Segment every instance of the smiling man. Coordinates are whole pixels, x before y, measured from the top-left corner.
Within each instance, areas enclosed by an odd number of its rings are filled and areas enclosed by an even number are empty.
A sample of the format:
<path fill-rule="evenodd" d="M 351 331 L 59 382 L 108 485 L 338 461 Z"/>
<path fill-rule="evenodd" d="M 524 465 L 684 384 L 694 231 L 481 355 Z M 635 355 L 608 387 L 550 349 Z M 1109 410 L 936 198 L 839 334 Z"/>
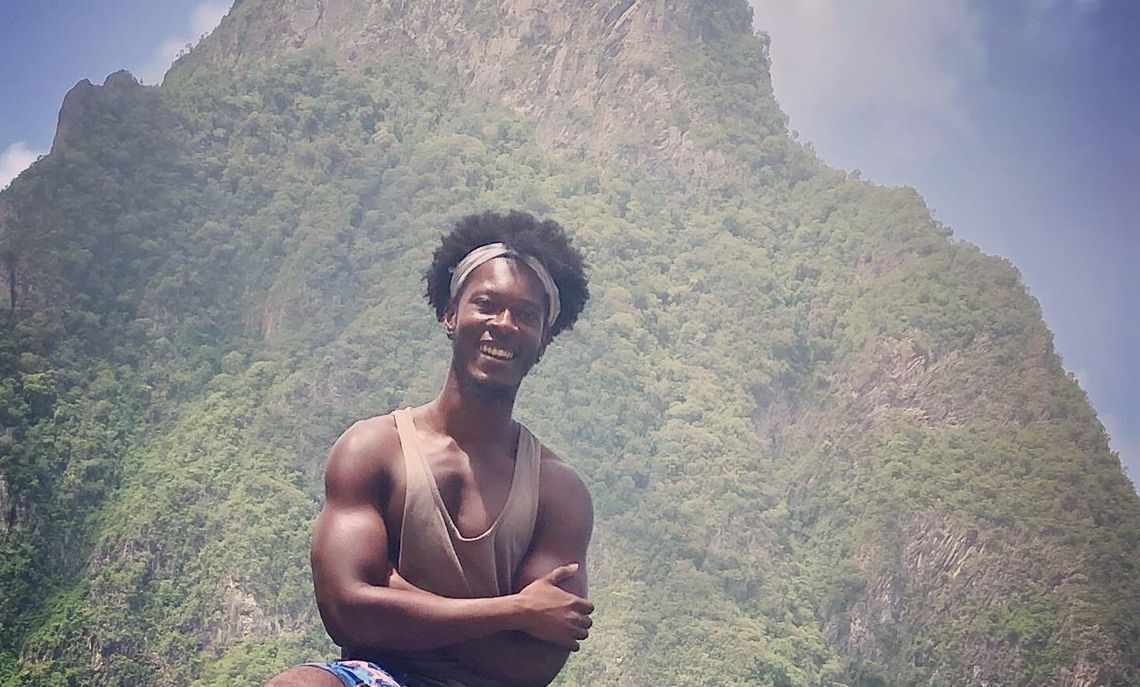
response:
<path fill-rule="evenodd" d="M 573 470 L 512 417 L 517 390 L 554 336 L 572 326 L 589 296 L 581 258 L 558 224 L 513 211 L 467 216 L 443 239 L 426 274 L 428 300 L 452 344 L 452 359 L 441 393 L 428 404 L 357 422 L 334 444 L 326 470 L 326 500 L 316 524 L 311 553 L 316 598 L 327 632 L 342 649 L 342 660 L 294 667 L 270 681 L 266 687 L 335 687 L 361 685 L 392 687 L 490 687 L 547 685 L 588 635 L 593 607 L 587 597 L 586 552 L 593 524 L 589 493 Z"/>

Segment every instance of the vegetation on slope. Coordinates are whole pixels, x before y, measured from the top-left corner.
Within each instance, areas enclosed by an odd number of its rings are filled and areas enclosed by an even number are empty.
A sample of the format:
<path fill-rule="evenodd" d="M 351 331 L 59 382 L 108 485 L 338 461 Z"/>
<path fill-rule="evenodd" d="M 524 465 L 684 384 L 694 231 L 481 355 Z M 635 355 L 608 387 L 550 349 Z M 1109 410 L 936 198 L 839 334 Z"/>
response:
<path fill-rule="evenodd" d="M 326 448 L 352 420 L 429 399 L 441 378 L 447 347 L 421 297 L 420 275 L 440 230 L 468 211 L 518 207 L 569 226 L 591 263 L 593 299 L 581 324 L 558 341 L 522 392 L 519 414 L 581 472 L 595 496 L 599 527 L 592 560 L 597 632 L 560 678 L 561 685 L 727 685 L 1050 684 L 1092 675 L 1095 684 L 1130 684 L 1138 678 L 1140 508 L 1080 390 L 1061 368 L 1037 308 L 1010 265 L 953 241 L 910 190 L 879 188 L 822 166 L 788 138 L 767 79 L 763 43 L 747 30 L 745 3 L 703 3 L 685 44 L 687 77 L 704 108 L 689 124 L 705 144 L 732 151 L 724 168 L 704 173 L 547 153 L 526 120 L 464 93 L 455 77 L 406 56 L 378 55 L 350 70 L 315 46 L 232 71 L 206 60 L 184 59 L 157 90 L 120 77 L 81 90 L 56 149 L 0 196 L 4 269 L 15 285 L 0 343 L 0 517 L 0 685 L 255 685 L 286 664 L 332 652 L 313 612 L 306 553 Z"/>

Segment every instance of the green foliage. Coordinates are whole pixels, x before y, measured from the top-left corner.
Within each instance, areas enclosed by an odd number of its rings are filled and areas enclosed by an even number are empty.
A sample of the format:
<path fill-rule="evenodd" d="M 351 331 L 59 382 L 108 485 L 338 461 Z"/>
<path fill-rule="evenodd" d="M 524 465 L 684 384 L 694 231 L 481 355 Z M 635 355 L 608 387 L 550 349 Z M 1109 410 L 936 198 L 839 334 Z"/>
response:
<path fill-rule="evenodd" d="M 558 684 L 807 685 L 968 684 L 979 665 L 993 684 L 1050 684 L 1084 660 L 1117 685 L 1138 679 L 1140 508 L 1081 390 L 1061 369 L 1038 309 L 1009 265 L 951 240 L 912 190 L 880 188 L 824 167 L 788 137 L 768 79 L 765 41 L 748 30 L 745 2 L 693 3 L 693 31 L 674 46 L 704 110 L 690 125 L 703 144 L 727 151 L 729 164 L 703 173 L 551 155 L 520 116 L 463 94 L 455 76 L 407 56 L 379 53 L 351 69 L 315 47 L 229 69 L 195 54 L 181 60 L 159 90 L 122 80 L 91 91 L 63 146 L 0 195 L 0 252 L 18 287 L 0 341 L 0 685 L 254 685 L 291 663 L 333 654 L 313 608 L 306 552 L 326 450 L 351 421 L 431 398 L 441 378 L 447 347 L 419 293 L 435 238 L 454 218 L 481 209 L 521 208 L 562 221 L 588 257 L 593 298 L 581 323 L 559 339 L 522 390 L 521 418 L 580 471 L 594 495 L 598 529 L 590 561 L 597 630 Z M 268 4 L 244 1 L 231 12 L 230 31 L 256 28 Z M 490 32 L 486 14 L 472 9 L 463 20 Z"/>

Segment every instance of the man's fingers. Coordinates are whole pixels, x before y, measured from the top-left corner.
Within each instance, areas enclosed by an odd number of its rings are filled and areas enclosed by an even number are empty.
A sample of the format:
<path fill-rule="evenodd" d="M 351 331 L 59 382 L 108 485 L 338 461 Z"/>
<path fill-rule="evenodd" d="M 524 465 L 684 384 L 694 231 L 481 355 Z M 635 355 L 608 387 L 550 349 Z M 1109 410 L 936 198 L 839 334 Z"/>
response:
<path fill-rule="evenodd" d="M 579 567 L 578 563 L 572 563 L 560 566 L 549 573 L 546 578 L 549 582 L 556 585 L 572 576 L 577 572 Z"/>

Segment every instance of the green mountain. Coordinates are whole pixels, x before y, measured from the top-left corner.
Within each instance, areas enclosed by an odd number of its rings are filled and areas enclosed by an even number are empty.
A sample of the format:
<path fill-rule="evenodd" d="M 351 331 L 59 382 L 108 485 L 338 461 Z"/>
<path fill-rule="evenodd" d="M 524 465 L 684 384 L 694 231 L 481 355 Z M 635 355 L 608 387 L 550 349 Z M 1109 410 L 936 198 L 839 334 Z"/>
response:
<path fill-rule="evenodd" d="M 422 277 L 437 236 L 462 214 L 517 207 L 567 225 L 590 262 L 593 298 L 581 323 L 558 339 L 520 395 L 519 416 L 583 474 L 599 515 L 591 562 L 596 631 L 557 684 L 603 686 L 1140 685 L 1140 505 L 1077 381 L 1063 369 L 1039 310 L 1013 266 L 954 239 L 910 188 L 882 188 L 826 166 L 790 135 L 770 85 L 765 37 L 753 34 L 745 0 L 376 0 L 238 0 L 217 31 L 175 64 L 161 87 L 141 87 L 125 72 L 67 94 L 52 151 L 0 193 L 0 274 L 6 283 L 0 354 L 0 685 L 256 685 L 287 664 L 332 653 L 312 602 L 306 550 L 327 447 L 353 420 L 432 398 L 443 376 L 447 343 L 422 299 Z"/>

